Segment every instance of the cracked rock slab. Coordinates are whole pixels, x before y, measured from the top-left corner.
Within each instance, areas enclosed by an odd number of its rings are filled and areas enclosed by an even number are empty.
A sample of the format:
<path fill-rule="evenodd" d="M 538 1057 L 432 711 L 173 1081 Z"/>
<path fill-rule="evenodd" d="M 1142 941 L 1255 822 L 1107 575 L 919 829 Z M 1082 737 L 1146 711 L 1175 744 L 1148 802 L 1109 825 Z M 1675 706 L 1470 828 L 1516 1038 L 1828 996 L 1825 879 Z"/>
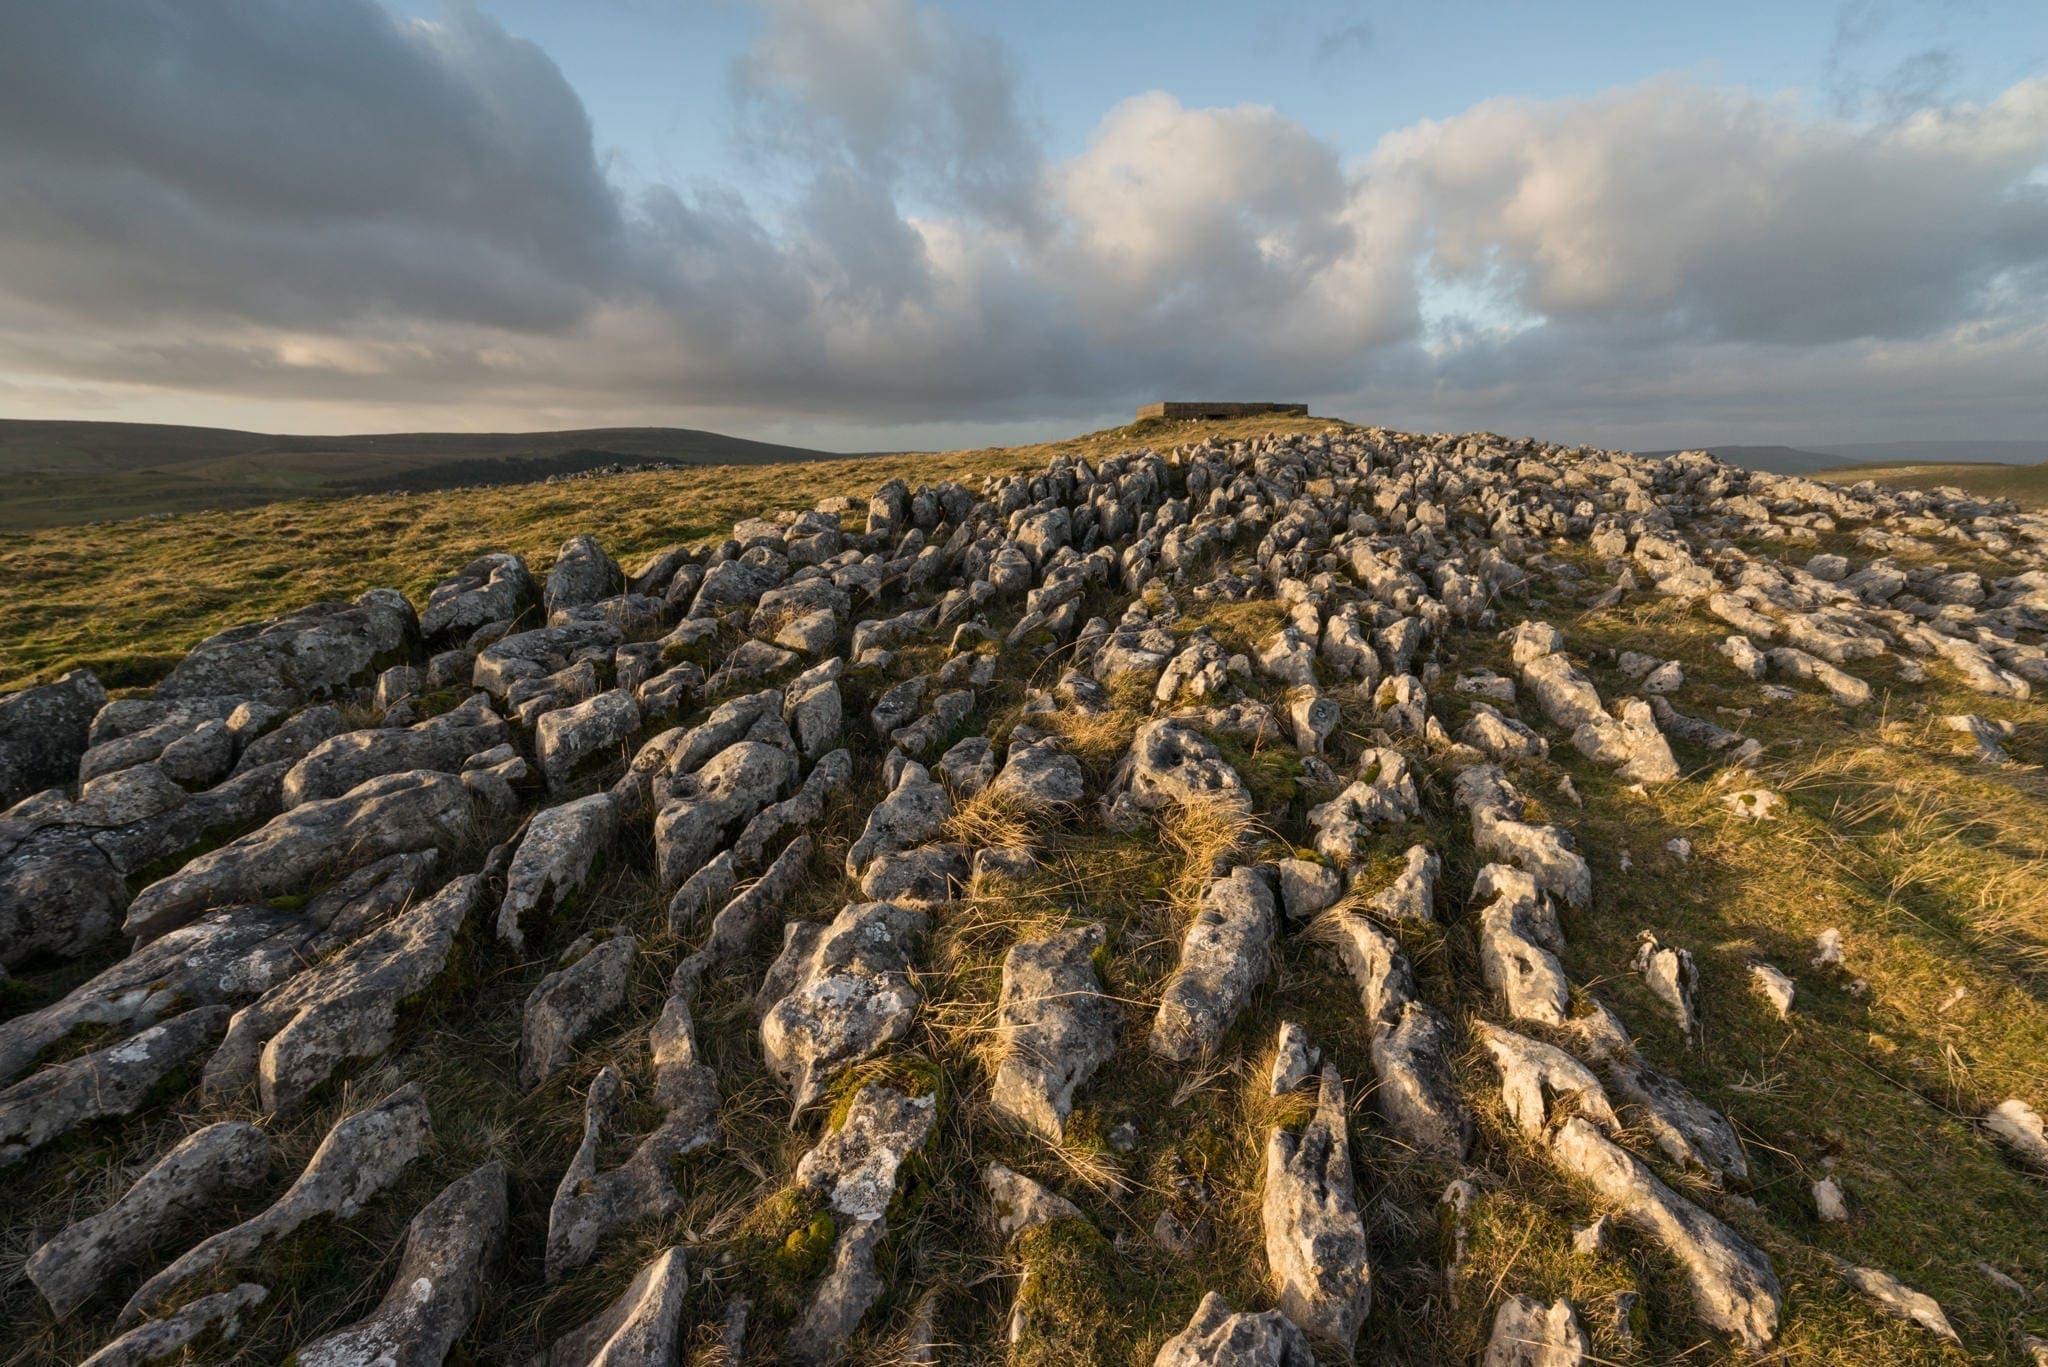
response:
<path fill-rule="evenodd" d="M 761 1036 L 767 1064 L 791 1091 L 794 1115 L 816 1102 L 835 1075 L 905 1034 L 921 999 L 909 975 L 910 954 L 931 927 L 924 912 L 886 902 L 848 905 L 827 925 L 793 921 L 786 929 L 784 949 L 767 975 L 761 994 L 777 996 L 762 1019 Z"/>
<path fill-rule="evenodd" d="M 1162 1346 L 1153 1367 L 1315 1367 L 1316 1359 L 1302 1330 L 1278 1309 L 1259 1313 L 1233 1313 L 1222 1296 L 1208 1291 L 1185 1329 Z"/>
<path fill-rule="evenodd" d="M 503 1164 L 493 1161 L 447 1187 L 411 1220 L 395 1277 L 379 1305 L 367 1319 L 302 1345 L 294 1355 L 295 1367 L 440 1367 L 475 1317 L 483 1297 L 484 1281 L 504 1233 L 508 1212 L 507 1172 Z"/>
<path fill-rule="evenodd" d="M 119 1337 L 85 1360 L 80 1367 L 141 1367 L 170 1359 L 211 1331 L 227 1342 L 238 1336 L 240 1315 L 262 1304 L 269 1297 L 266 1287 L 252 1283 L 240 1283 L 229 1290 L 196 1299 L 178 1311 L 142 1324 Z"/>
<path fill-rule="evenodd" d="M 255 1081 L 263 1110 L 270 1115 L 295 1111 L 344 1064 L 380 1056 L 395 1038 L 402 1006 L 441 977 L 468 920 L 479 908 L 486 882 L 482 875 L 465 875 L 350 946 L 339 955 L 281 984 L 236 1014 L 219 1049 L 207 1063 L 202 1081 L 210 1096 L 232 1095 Z"/>
<path fill-rule="evenodd" d="M 94 1120 L 129 1115 L 147 1105 L 171 1074 L 194 1060 L 221 1032 L 230 1014 L 228 1007 L 215 1005 L 186 1011 L 120 1042 L 42 1070 L 0 1093 L 0 1169 L 19 1162 L 38 1149 Z"/>
<path fill-rule="evenodd" d="M 427 1105 L 417 1085 L 409 1083 L 370 1107 L 342 1119 L 328 1133 L 296 1181 L 275 1203 L 254 1217 L 206 1239 L 145 1282 L 128 1301 L 116 1322 L 124 1327 L 139 1321 L 149 1309 L 166 1303 L 183 1288 L 225 1264 L 241 1261 L 320 1215 L 344 1221 L 352 1219 L 422 1153 L 432 1134 Z"/>
<path fill-rule="evenodd" d="M 1003 964 L 997 1026 L 1004 1048 L 989 1099 L 998 1113 L 1057 1144 L 1061 1142 L 1076 1093 L 1116 1051 L 1122 1023 L 1121 1012 L 1103 990 L 1093 958 L 1105 943 L 1105 930 L 1098 922 L 1073 926 L 1042 939 L 1017 943 L 1007 952 Z"/>
<path fill-rule="evenodd" d="M 1716 1218 L 1677 1194 L 1653 1175 L 1641 1161 L 1613 1144 L 1587 1119 L 1575 1116 L 1565 1121 L 1550 1139 L 1550 1154 L 1561 1169 L 1587 1182 L 1602 1199 L 1615 1205 L 1617 1219 L 1657 1242 L 1676 1262 L 1691 1289 L 1696 1315 L 1711 1327 L 1732 1337 L 1750 1351 L 1761 1351 L 1776 1339 L 1783 1291 L 1766 1256 Z"/>
<path fill-rule="evenodd" d="M 885 1086 L 869 1085 L 855 1095 L 842 1126 L 828 1135 L 799 1162 L 795 1182 L 825 1199 L 839 1226 L 830 1264 L 785 1343 L 785 1357 L 801 1365 L 835 1361 L 854 1329 L 884 1288 L 874 1264 L 887 1227 L 885 1217 L 902 1163 L 923 1144 L 937 1115 L 935 1097 L 912 1097 Z"/>
<path fill-rule="evenodd" d="M 556 1341 L 549 1353 L 533 1367 L 671 1367 L 682 1360 L 683 1310 L 689 1287 L 688 1266 L 684 1248 L 672 1247 L 661 1252 L 637 1273 L 622 1294 L 597 1316 Z"/>
<path fill-rule="evenodd" d="M 608 938 L 596 940 L 586 937 L 564 954 L 565 966 L 546 976 L 529 994 L 523 1008 L 519 1063 L 520 1085 L 529 1092 L 539 1087 L 570 1063 L 579 1042 L 597 1021 L 622 1006 L 638 943 L 623 927 L 613 927 Z"/>
<path fill-rule="evenodd" d="M 671 996 L 651 1031 L 650 1048 L 655 1075 L 654 1100 L 664 1111 L 663 1119 L 618 1167 L 601 1171 L 597 1165 L 598 1147 L 618 1108 L 623 1081 L 617 1069 L 608 1064 L 593 1081 L 586 1101 L 584 1137 L 558 1185 L 549 1211 L 544 1274 L 549 1283 L 589 1262 L 608 1235 L 630 1223 L 673 1216 L 683 1205 L 675 1181 L 674 1164 L 714 1142 L 719 1094 L 714 1072 L 700 1060 L 688 1005 L 681 996 Z"/>
<path fill-rule="evenodd" d="M 1277 928 L 1273 895 L 1265 879 L 1250 868 L 1241 867 L 1210 883 L 1203 893 L 1200 908 L 1184 934 L 1179 963 L 1166 986 L 1150 1037 L 1151 1052 L 1181 1063 L 1214 1051 L 1266 973 L 1268 955 Z"/>
<path fill-rule="evenodd" d="M 267 1176 L 271 1159 L 270 1139 L 250 1124 L 228 1121 L 204 1127 L 174 1146 L 104 1211 L 72 1224 L 42 1246 L 29 1258 L 24 1271 L 60 1320 L 106 1289 L 116 1276 L 135 1265 L 223 1198 L 253 1192 Z"/>
<path fill-rule="evenodd" d="M 128 909 L 123 931 L 142 942 L 187 923 L 210 908 L 236 902 L 258 902 L 297 891 L 337 872 L 346 873 L 390 854 L 456 846 L 470 834 L 473 809 L 470 786 L 459 776 L 434 771 L 414 770 L 377 777 L 337 798 L 305 803 L 248 835 L 190 862 L 182 870 L 143 889 Z"/>
<path fill-rule="evenodd" d="M 1279 1307 L 1286 1317 L 1314 1337 L 1349 1351 L 1370 1308 L 1372 1285 L 1365 1230 L 1355 1199 L 1349 1149 L 1345 1088 L 1333 1064 L 1323 1065 L 1316 1114 L 1298 1136 L 1276 1127 L 1267 1144 L 1262 1220 L 1267 1259 L 1279 1291 Z"/>

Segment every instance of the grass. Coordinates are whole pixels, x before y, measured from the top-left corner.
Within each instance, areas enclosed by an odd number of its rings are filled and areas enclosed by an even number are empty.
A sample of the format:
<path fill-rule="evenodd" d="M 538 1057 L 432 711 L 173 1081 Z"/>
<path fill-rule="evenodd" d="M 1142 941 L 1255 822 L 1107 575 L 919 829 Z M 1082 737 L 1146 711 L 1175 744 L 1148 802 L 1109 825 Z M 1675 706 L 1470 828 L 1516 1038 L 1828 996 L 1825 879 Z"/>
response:
<path fill-rule="evenodd" d="M 1870 480 L 1882 485 L 1923 488 L 1954 487 L 1981 498 L 2010 498 L 2029 510 L 2048 507 L 2048 464 L 2012 465 L 1988 462 L 1931 462 L 1876 465 L 1856 464 L 1818 472 L 1813 478 L 1846 484 Z"/>
<path fill-rule="evenodd" d="M 1573 829 L 1596 874 L 1594 905 L 1564 914 L 1567 972 L 1626 1019 L 1648 1059 L 1727 1114 L 1745 1136 L 1754 1173 L 1746 1191 L 1715 1192 L 1651 1159 L 1665 1177 L 1771 1253 L 1788 1292 L 1782 1360 L 1792 1364 L 2016 1362 L 2018 1334 L 2048 1332 L 2048 1183 L 2022 1175 L 1973 1124 L 2008 1094 L 2048 1107 L 2048 724 L 2040 705 L 1966 694 L 1944 675 L 1913 689 L 1865 663 L 1879 698 L 1851 713 L 1813 691 L 1770 705 L 1711 648 L 1727 628 L 1676 601 L 1639 594 L 1598 613 L 1583 607 L 1610 579 L 1592 572 L 1578 588 L 1539 580 L 1503 609 L 1555 622 L 1607 697 L 1623 688 L 1610 652 L 1628 647 L 1682 660 L 1688 679 L 1675 704 L 1742 728 L 1768 746 L 1759 771 L 1730 778 L 1679 745 L 1688 780 L 1633 792 L 1552 733 L 1552 758 L 1513 766 L 1543 816 Z M 939 910 L 914 970 L 923 1001 L 911 1033 L 856 1074 L 940 1094 L 939 1122 L 900 1183 L 881 1260 L 887 1289 L 851 1344 L 854 1364 L 895 1363 L 921 1306 L 931 1308 L 945 1361 L 1147 1364 L 1212 1288 L 1243 1310 L 1272 1305 L 1258 1212 L 1264 1148 L 1273 1126 L 1300 1124 L 1306 1097 L 1270 1098 L 1265 1083 L 1277 1026 L 1298 1021 L 1348 1081 L 1359 1198 L 1373 1252 L 1375 1299 L 1358 1360 L 1407 1365 L 1476 1360 L 1505 1296 L 1571 1297 L 1603 1363 L 1735 1363 L 1698 1329 L 1669 1260 L 1625 1233 L 1597 1256 L 1574 1253 L 1570 1235 L 1601 1212 L 1586 1190 L 1560 1176 L 1505 1118 L 1492 1064 L 1476 1049 L 1454 1064 L 1478 1133 L 1469 1164 L 1451 1166 L 1404 1149 L 1374 1113 L 1369 1034 L 1351 978 L 1319 936 L 1291 929 L 1216 1058 L 1183 1068 L 1152 1056 L 1146 1037 L 1201 882 L 1226 850 L 1243 860 L 1311 843 L 1288 751 L 1230 752 L 1262 799 L 1256 824 L 1177 810 L 1132 833 L 1108 833 L 1081 810 L 1026 812 L 987 797 L 958 804 L 948 838 L 1035 848 L 1040 863 L 1022 879 L 987 877 Z M 701 1053 L 720 1078 L 720 1141 L 677 1171 L 680 1214 L 621 1232 L 591 1265 L 549 1286 L 539 1269 L 548 1200 L 578 1138 L 588 1080 L 607 1059 L 625 1072 L 628 1098 L 600 1161 L 616 1163 L 654 1121 L 645 1039 L 679 954 L 644 855 L 621 853 L 517 955 L 481 934 L 446 990 L 426 994 L 389 1056 L 342 1079 L 283 1130 L 271 1189 L 230 1212 L 246 1215 L 280 1191 L 334 1119 L 410 1078 L 426 1088 L 437 1133 L 431 1153 L 354 1221 L 307 1230 L 243 1269 L 274 1287 L 237 1348 L 246 1361 L 280 1361 L 298 1344 L 367 1313 L 387 1287 L 410 1212 L 484 1160 L 502 1158 L 512 1171 L 512 1229 L 466 1350 L 474 1361 L 525 1361 L 598 1310 L 661 1248 L 685 1245 L 693 1279 L 683 1316 L 702 1361 L 733 1297 L 752 1302 L 751 1361 L 765 1362 L 809 1295 L 830 1232 L 790 1178 L 830 1117 L 822 1107 L 796 1132 L 761 1055 L 754 991 L 780 940 L 771 934 L 706 984 L 694 1008 Z M 998 1122 L 987 1094 L 1005 1043 L 997 1027 L 1001 964 L 1011 946 L 1086 919 L 1106 927 L 1100 979 L 1123 1017 L 1118 1052 L 1079 1093 L 1064 1144 L 1053 1146 Z M 0 1357 L 39 1366 L 80 1359 L 106 1337 L 108 1306 L 56 1327 L 13 1269 L 57 1225 L 100 1208 L 178 1134 L 231 1113 L 187 1098 L 59 1145 L 10 1171 L 15 1210 L 0 1229 Z M 1394 927 L 1424 995 L 1458 1021 L 1491 1015 L 1465 899 L 1478 865 L 1441 756 L 1411 745 L 1425 809 L 1418 821 L 1374 835 L 1345 906 L 1358 906 L 1418 839 L 1443 855 L 1442 924 Z M 479 516 L 508 517 L 520 500 L 586 499 L 524 528 L 496 522 L 420 531 L 402 554 L 421 559 L 462 544 L 548 551 L 580 520 L 621 553 L 716 531 L 714 511 L 670 505 L 677 475 L 482 494 Z M 576 936 L 618 924 L 643 939 L 625 1007 L 598 1026 L 573 1066 L 529 1096 L 515 1082 L 520 1003 Z M 1009 651 L 973 722 L 1000 743 L 1019 720 L 1063 735 L 1098 793 L 1152 700 L 1124 682 L 1104 715 L 1022 713 L 1027 687 L 1050 685 L 1058 669 Z M 859 778 L 831 804 L 804 884 L 780 912 L 820 922 L 857 897 L 842 860 L 879 792 L 877 747 L 860 720 L 891 678 L 851 674 L 845 688 Z M 992 1160 L 1048 1184 L 1084 1214 L 1003 1245 L 988 1224 L 979 1173 Z M 1628 965 L 1643 928 L 1695 954 L 1702 978 L 1700 1038 L 1691 1048 Z M 1823 1253 L 1883 1268 L 1940 1301 L 1965 1339 L 1957 1351 L 1845 1288 Z M 749 512 L 861 489 L 894 465 L 785 470 L 780 485 L 716 494 Z M 1512 672 L 1492 634 L 1454 628 L 1440 645 L 1435 709 L 1456 730 L 1451 676 L 1479 666 Z M 1437 1198 L 1455 1176 L 1475 1181 L 1467 1263 L 1455 1291 L 1444 1283 Z M 2015 721 L 2011 766 L 1981 767 L 1937 718 L 1959 710 Z M 1202 607 L 1203 627 L 1249 640 L 1275 625 L 1270 605 Z M 1779 822 L 1740 821 L 1719 800 L 1736 785 L 1770 787 L 1789 803 Z M 1782 1021 L 1749 986 L 1757 958 L 1797 980 L 1795 1014 Z M 10 978 L 7 1010 L 39 1002 L 77 981 L 76 968 Z M 1842 1183 L 1853 1218 L 1844 1226 L 1816 1221 L 1809 1183 L 1825 1172 Z M 1327 761 L 1349 775 L 1372 727 L 1348 709 Z M 1168 1253 L 1149 1234 L 1166 1215 L 1201 1234 L 1192 1254 Z M 957 472 L 1036 464 L 1042 453 L 957 453 Z M 1001 1351 L 1019 1277 L 1030 1270 L 1026 1335 Z M 1847 969 L 1812 967 L 1814 936 L 1842 930 Z M 2031 1303 L 1997 1289 L 1979 1259 L 2033 1290 Z M 1617 1292 L 1641 1297 L 1633 1320 L 1614 1314 Z M 1694 846 L 1684 868 L 1665 847 L 1681 834 Z M 1090 452 L 1142 439 L 1108 434 Z M 644 825 L 618 848 L 645 851 Z"/>
<path fill-rule="evenodd" d="M 806 508 L 829 496 L 865 497 L 886 479 L 970 481 L 1038 468 L 1060 452 L 1095 458 L 1144 443 L 1168 446 L 1213 431 L 1227 436 L 1328 429 L 1329 419 L 1267 420 L 1197 424 L 1148 422 L 1042 445 L 785 464 L 650 471 L 576 482 L 272 503 L 254 508 L 0 534 L 0 692 L 48 680 L 75 666 L 91 666 L 109 688 L 153 685 L 194 643 L 221 629 L 315 602 L 349 598 L 375 586 L 396 586 L 420 604 L 435 583 L 481 553 L 512 550 L 525 558 L 542 578 L 563 541 L 591 530 L 630 572 L 641 558 L 667 546 L 719 540 L 738 519 L 774 510 Z"/>

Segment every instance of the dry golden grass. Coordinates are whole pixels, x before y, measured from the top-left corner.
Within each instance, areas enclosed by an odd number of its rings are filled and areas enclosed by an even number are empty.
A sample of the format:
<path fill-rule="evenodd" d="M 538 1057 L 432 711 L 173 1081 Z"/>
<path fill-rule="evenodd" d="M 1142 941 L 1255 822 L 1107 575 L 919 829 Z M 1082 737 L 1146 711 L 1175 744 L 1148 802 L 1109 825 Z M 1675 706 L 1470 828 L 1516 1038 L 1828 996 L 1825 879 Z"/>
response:
<path fill-rule="evenodd" d="M 76 665 L 92 666 L 109 688 L 152 684 L 195 642 L 226 627 L 383 586 L 397 587 L 420 603 L 434 583 L 486 551 L 518 552 L 542 577 L 562 543 L 576 534 L 593 533 L 628 570 L 659 548 L 721 539 L 737 520 L 845 495 L 863 499 L 886 479 L 969 481 L 1041 468 L 1058 453 L 1096 458 L 1149 443 L 1164 448 L 1214 435 L 1229 440 L 1272 432 L 1326 430 L 1330 419 L 1267 419 L 1195 424 L 1144 423 L 1037 445 L 785 464 L 665 470 L 559 483 L 284 502 L 253 508 L 0 534 L 0 692 L 48 679 Z"/>

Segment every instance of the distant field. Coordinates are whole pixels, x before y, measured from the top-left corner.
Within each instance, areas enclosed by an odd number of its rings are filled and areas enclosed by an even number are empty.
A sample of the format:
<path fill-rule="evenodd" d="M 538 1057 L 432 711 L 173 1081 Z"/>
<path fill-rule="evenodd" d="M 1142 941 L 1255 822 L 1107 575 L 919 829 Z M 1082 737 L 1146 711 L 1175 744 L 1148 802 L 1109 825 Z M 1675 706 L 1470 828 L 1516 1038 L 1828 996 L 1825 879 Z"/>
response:
<path fill-rule="evenodd" d="M 592 532 L 629 569 L 654 549 L 726 536 L 735 520 L 767 511 L 808 507 L 831 495 L 865 496 L 884 480 L 972 479 L 1042 466 L 1057 451 L 1102 455 L 1144 444 L 1166 447 L 1206 436 L 1325 430 L 1336 420 L 1266 418 L 1193 424 L 1152 421 L 1037 446 L 902 455 L 657 469 L 571 482 L 272 502 L 231 512 L 192 512 L 143 520 L 0 533 L 0 692 L 88 664 L 109 688 L 151 685 L 195 642 L 228 626 L 380 586 L 398 587 L 420 602 L 435 582 L 486 551 L 516 551 L 544 574 L 565 539 Z"/>
<path fill-rule="evenodd" d="M 1949 485 L 1983 497 L 2008 498 L 2032 509 L 2048 508 L 2048 464 L 1949 463 L 1857 464 L 1814 472 L 1815 478 L 1844 483 L 1872 480 L 1885 485 L 1930 488 Z"/>
<path fill-rule="evenodd" d="M 0 506 L 0 531 L 187 512 L 239 508 L 313 496 L 525 482 L 616 463 L 666 465 L 758 464 L 827 458 L 834 454 L 690 429 L 622 428 L 515 434 L 409 433 L 344 436 L 291 436 L 151 424 L 20 421 L 0 421 L 0 476 L 8 491 Z"/>

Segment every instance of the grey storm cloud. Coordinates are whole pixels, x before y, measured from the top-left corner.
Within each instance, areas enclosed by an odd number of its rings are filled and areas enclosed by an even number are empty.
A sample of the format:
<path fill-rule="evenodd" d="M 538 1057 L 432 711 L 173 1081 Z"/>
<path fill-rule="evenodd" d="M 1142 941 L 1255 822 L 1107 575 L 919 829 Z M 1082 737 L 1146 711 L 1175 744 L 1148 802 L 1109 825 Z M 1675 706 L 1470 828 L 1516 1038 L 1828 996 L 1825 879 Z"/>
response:
<path fill-rule="evenodd" d="M 1390 134 L 1355 157 L 1268 107 L 1190 108 L 1163 91 L 1123 99 L 1072 157 L 1051 157 L 1007 52 L 914 0 L 764 0 L 761 35 L 731 70 L 739 135 L 795 189 L 768 206 L 733 187 L 622 187 L 607 176 L 582 104 L 544 52 L 460 2 L 432 24 L 400 19 L 369 0 L 133 0 L 130 4 L 0 6 L 0 373 L 62 388 L 99 384 L 484 415 L 608 416 L 709 407 L 865 425 L 1090 414 L 1172 389 L 1283 394 L 1508 426 L 1605 414 L 1610 429 L 1643 430 L 1676 414 L 1776 422 L 1798 407 L 1789 376 L 1842 413 L 1869 403 L 1981 401 L 2013 421 L 2040 411 L 2015 378 L 2040 363 L 2048 264 L 2048 81 L 2022 82 L 1985 104 L 1931 103 L 1876 123 L 1822 115 L 1789 100 L 1669 78 L 1570 100 L 1492 102 Z"/>

